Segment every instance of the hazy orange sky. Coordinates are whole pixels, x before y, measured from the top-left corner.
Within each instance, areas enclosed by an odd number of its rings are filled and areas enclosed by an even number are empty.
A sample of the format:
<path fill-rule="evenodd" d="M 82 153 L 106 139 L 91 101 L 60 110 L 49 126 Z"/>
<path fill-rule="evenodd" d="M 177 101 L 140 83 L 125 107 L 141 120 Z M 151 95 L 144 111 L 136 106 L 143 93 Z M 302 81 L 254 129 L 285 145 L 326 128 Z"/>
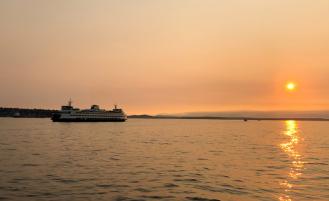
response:
<path fill-rule="evenodd" d="M 0 106 L 11 107 L 50 108 L 58 108 L 71 97 L 76 105 L 83 108 L 95 103 L 110 109 L 115 102 L 123 107 L 128 114 L 145 113 L 169 113 L 197 111 L 250 110 L 312 110 L 329 109 L 329 0 L 229 0 L 128 0 L 105 1 L 97 0 L 58 0 L 54 1 L 32 0 L 1 0 L 0 5 L 0 93 Z M 283 88 L 287 81 L 295 81 L 298 86 L 296 91 L 288 92 Z"/>

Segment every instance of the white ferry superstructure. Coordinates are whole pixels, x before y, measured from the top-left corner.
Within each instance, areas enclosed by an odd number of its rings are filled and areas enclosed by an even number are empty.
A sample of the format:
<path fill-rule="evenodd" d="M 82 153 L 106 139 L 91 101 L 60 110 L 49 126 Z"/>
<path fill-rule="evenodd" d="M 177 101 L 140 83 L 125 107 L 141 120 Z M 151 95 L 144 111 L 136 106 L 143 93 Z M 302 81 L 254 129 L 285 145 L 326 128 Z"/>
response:
<path fill-rule="evenodd" d="M 116 104 L 112 110 L 108 110 L 100 109 L 98 105 L 92 105 L 90 109 L 85 109 L 81 110 L 72 106 L 72 104 L 71 99 L 68 104 L 69 105 L 66 105 L 62 106 L 60 111 L 56 113 L 54 113 L 51 119 L 55 122 L 123 122 L 127 120 L 127 116 L 122 109 L 118 108 Z"/>

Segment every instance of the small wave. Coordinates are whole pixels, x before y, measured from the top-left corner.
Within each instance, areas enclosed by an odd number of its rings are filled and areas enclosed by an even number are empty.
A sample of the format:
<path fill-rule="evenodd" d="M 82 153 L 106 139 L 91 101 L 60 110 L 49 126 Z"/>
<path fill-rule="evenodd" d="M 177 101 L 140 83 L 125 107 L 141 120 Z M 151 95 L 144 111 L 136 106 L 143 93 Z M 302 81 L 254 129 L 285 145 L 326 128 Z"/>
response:
<path fill-rule="evenodd" d="M 107 188 L 113 188 L 111 187 L 116 188 L 127 188 L 130 186 L 126 185 L 122 185 L 110 184 L 96 184 L 96 187 Z"/>
<path fill-rule="evenodd" d="M 27 167 L 32 167 L 41 166 L 39 164 L 25 163 L 27 164 L 22 164 L 22 166 Z"/>
<path fill-rule="evenodd" d="M 25 196 L 29 197 L 37 197 L 39 195 L 35 194 L 29 194 Z"/>
<path fill-rule="evenodd" d="M 178 186 L 178 185 L 172 183 L 168 183 L 164 185 L 164 187 L 169 188 L 179 187 Z"/>
<path fill-rule="evenodd" d="M 106 150 L 104 149 L 95 149 L 90 151 L 94 152 L 98 152 Z"/>
<path fill-rule="evenodd" d="M 175 197 L 172 196 L 165 196 L 153 195 L 147 196 L 149 195 L 144 195 L 141 197 L 152 199 L 171 199 Z"/>
<path fill-rule="evenodd" d="M 307 162 L 304 164 L 311 165 L 322 165 L 326 166 L 329 165 L 328 163 L 316 162 Z"/>
<path fill-rule="evenodd" d="M 5 150 L 10 151 L 14 151 L 18 149 L 14 148 L 8 148 L 6 149 L 2 149 Z"/>
<path fill-rule="evenodd" d="M 146 201 L 143 199 L 138 199 L 126 197 L 120 196 L 117 197 L 113 200 L 118 201 Z"/>
<path fill-rule="evenodd" d="M 56 194 L 48 192 L 43 192 L 41 193 L 40 194 L 40 195 L 48 197 L 50 196 L 54 196 Z"/>
<path fill-rule="evenodd" d="M 111 184 L 98 184 L 95 186 L 103 188 L 110 188 L 115 186 Z"/>
<path fill-rule="evenodd" d="M 217 177 L 230 178 L 228 175 L 222 175 L 220 174 L 216 176 L 219 176 Z"/>
<path fill-rule="evenodd" d="M 18 188 L 14 188 L 12 187 L 7 190 L 15 192 L 21 191 L 22 190 Z"/>
<path fill-rule="evenodd" d="M 185 179 L 174 179 L 174 181 L 178 181 L 189 182 L 198 182 L 198 180 L 193 178 L 189 178 Z"/>
<path fill-rule="evenodd" d="M 320 177 L 315 177 L 314 180 L 329 180 L 329 176 L 318 176 Z"/>
<path fill-rule="evenodd" d="M 148 189 L 142 188 L 137 188 L 134 190 L 141 192 L 151 192 L 153 191 Z"/>
<path fill-rule="evenodd" d="M 224 184 L 222 187 L 203 186 L 195 186 L 196 188 L 209 191 L 214 192 L 220 192 L 232 194 L 239 195 L 247 194 L 247 192 L 243 191 L 243 188 L 231 186 L 231 185 Z"/>
<path fill-rule="evenodd" d="M 194 201 L 221 201 L 217 199 L 212 199 L 200 197 L 186 197 L 186 199 Z"/>
<path fill-rule="evenodd" d="M 266 168 L 273 169 L 284 169 L 287 167 L 285 166 L 266 166 Z"/>
<path fill-rule="evenodd" d="M 55 178 L 57 179 L 52 179 L 58 182 L 67 184 L 72 183 L 77 183 L 80 181 L 78 180 L 69 179 Z"/>

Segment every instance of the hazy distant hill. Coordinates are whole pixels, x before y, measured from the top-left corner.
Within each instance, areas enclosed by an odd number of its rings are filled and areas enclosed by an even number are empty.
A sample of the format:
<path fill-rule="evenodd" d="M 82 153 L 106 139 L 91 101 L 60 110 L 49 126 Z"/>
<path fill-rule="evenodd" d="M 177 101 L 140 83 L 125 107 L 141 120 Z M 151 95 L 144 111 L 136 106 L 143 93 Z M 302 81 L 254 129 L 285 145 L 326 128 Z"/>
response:
<path fill-rule="evenodd" d="M 329 111 L 235 111 L 233 112 L 192 112 L 186 113 L 172 114 L 169 116 L 179 116 L 198 117 L 240 117 L 261 118 L 329 118 Z"/>

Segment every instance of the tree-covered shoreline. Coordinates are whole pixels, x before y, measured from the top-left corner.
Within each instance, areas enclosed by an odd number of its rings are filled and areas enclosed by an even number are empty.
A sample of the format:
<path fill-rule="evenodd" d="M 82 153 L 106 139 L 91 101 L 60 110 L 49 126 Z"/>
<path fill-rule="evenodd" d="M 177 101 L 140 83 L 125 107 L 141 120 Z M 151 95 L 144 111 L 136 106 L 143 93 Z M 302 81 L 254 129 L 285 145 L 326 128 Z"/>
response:
<path fill-rule="evenodd" d="M 51 117 L 53 113 L 57 112 L 59 110 L 41 109 L 36 109 L 18 108 L 8 108 L 0 107 L 0 117 L 19 117 L 38 118 L 46 118 Z"/>

